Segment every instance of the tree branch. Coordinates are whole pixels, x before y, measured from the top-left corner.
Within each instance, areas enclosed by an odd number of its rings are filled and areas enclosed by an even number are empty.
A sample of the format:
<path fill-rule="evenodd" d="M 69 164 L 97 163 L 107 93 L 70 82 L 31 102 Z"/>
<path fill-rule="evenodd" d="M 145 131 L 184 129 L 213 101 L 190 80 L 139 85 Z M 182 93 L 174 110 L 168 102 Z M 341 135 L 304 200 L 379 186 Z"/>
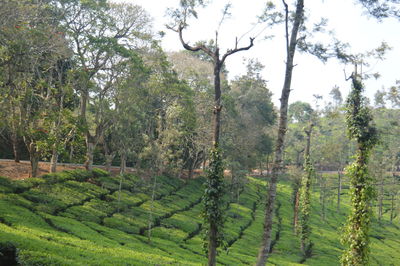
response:
<path fill-rule="evenodd" d="M 182 44 L 185 49 L 191 51 L 196 52 L 201 50 L 202 51 L 203 51 L 210 56 L 215 59 L 215 53 L 213 53 L 213 51 L 204 45 L 200 44 L 196 46 L 192 46 L 183 40 L 183 33 L 184 26 L 181 24 L 180 24 L 177 31 L 179 33 L 179 37 Z"/>
<path fill-rule="evenodd" d="M 287 55 L 289 55 L 289 37 L 288 20 L 289 20 L 288 15 L 289 14 L 288 5 L 285 0 L 282 0 L 283 3 L 285 8 L 285 35 L 286 41 Z"/>
<path fill-rule="evenodd" d="M 254 44 L 254 42 L 255 38 L 250 37 L 250 43 L 249 45 L 245 47 L 237 48 L 238 44 L 238 41 L 236 37 L 235 44 L 235 48 L 233 49 L 228 50 L 223 56 L 221 60 L 221 65 L 222 65 L 227 57 L 237 52 L 242 51 L 249 50 Z"/>

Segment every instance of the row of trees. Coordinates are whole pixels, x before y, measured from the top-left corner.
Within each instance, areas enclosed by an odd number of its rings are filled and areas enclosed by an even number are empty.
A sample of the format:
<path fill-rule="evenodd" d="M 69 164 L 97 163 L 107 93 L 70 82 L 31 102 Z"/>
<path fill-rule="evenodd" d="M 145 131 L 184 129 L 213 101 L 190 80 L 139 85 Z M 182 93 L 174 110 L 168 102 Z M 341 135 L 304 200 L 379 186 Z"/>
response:
<path fill-rule="evenodd" d="M 191 54 L 184 52 L 168 54 L 163 52 L 151 30 L 149 15 L 139 6 L 127 4 L 110 4 L 105 1 L 71 1 L 35 1 L 31 2 L 11 1 L 3 3 L 1 24 L 2 30 L 0 38 L 1 50 L 1 132 L 6 144 L 8 140 L 12 144 L 13 156 L 17 162 L 27 150 L 32 166 L 32 176 L 37 175 L 37 166 L 40 159 L 51 160 L 51 170 L 55 172 L 57 162 L 85 162 L 86 169 L 91 170 L 94 160 L 105 164 L 109 170 L 112 163 L 119 163 L 123 173 L 127 163 L 139 168 L 156 168 L 158 172 L 171 171 L 181 174 L 187 169 L 190 174 L 207 160 L 211 141 L 211 122 L 213 101 L 213 79 L 209 71 L 213 66 L 201 53 Z M 263 67 L 259 62 L 249 60 L 247 73 L 228 83 L 225 69 L 220 84 L 228 92 L 223 99 L 227 112 L 221 119 L 231 130 L 225 133 L 231 139 L 222 144 L 231 155 L 230 165 L 236 165 L 236 157 L 240 157 L 238 168 L 250 169 L 258 163 L 264 152 L 260 146 L 268 151 L 272 142 L 263 128 L 273 123 L 275 116 L 266 83 L 259 74 Z M 234 140 L 240 139 L 252 127 L 262 128 L 260 133 L 255 134 L 242 143 L 240 156 L 235 154 Z"/>

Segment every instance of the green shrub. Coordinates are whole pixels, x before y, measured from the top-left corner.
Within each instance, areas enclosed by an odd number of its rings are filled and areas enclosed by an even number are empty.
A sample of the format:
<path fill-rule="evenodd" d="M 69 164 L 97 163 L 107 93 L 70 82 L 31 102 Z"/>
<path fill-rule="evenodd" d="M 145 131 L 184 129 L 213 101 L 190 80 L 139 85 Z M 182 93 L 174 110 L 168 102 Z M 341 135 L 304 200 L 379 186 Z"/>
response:
<path fill-rule="evenodd" d="M 11 193 L 15 191 L 14 183 L 8 178 L 0 176 L 0 193 Z"/>
<path fill-rule="evenodd" d="M 106 226 L 110 228 L 122 231 L 126 233 L 135 234 L 139 234 L 140 228 L 140 226 L 134 225 L 127 222 L 122 219 L 120 214 L 116 214 L 111 217 L 108 217 L 104 218 L 103 223 Z M 144 223 L 142 226 L 145 225 Z"/>
<path fill-rule="evenodd" d="M 107 214 L 103 212 L 93 209 L 86 205 L 82 206 L 73 206 L 69 208 L 68 208 L 63 212 L 59 215 L 75 219 L 81 221 L 90 221 L 98 223 L 101 223 L 103 216 L 104 218 Z"/>
<path fill-rule="evenodd" d="M 95 169 L 92 169 L 91 173 L 93 178 L 98 178 L 110 176 L 110 175 L 107 171 L 97 168 L 93 168 Z"/>

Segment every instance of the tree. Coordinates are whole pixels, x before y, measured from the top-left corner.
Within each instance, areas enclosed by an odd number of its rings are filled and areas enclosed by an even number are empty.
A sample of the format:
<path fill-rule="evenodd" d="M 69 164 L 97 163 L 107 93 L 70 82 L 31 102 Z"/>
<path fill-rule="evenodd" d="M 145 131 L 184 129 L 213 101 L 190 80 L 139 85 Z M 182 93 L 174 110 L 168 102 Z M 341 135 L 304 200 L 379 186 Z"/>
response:
<path fill-rule="evenodd" d="M 172 63 L 174 69 L 177 73 L 179 79 L 186 81 L 188 85 L 193 91 L 193 98 L 196 115 L 196 128 L 194 134 L 186 135 L 187 141 L 191 148 L 185 150 L 185 156 L 187 159 L 186 167 L 189 171 L 188 176 L 190 179 L 193 175 L 193 170 L 203 164 L 203 170 L 207 159 L 207 152 L 211 146 L 211 139 L 212 137 L 210 123 L 209 106 L 213 106 L 213 66 L 211 62 L 203 60 L 190 51 L 180 51 L 182 52 L 170 53 L 168 58 Z M 221 79 L 223 82 L 226 78 L 222 75 Z"/>
<path fill-rule="evenodd" d="M 16 147 L 18 136 L 22 136 L 30 156 L 32 177 L 37 175 L 38 162 L 48 149 L 47 134 L 55 128 L 65 104 L 64 100 L 68 90 L 65 80 L 66 69 L 62 67 L 63 62 L 68 61 L 69 51 L 64 37 L 59 31 L 59 26 L 55 19 L 53 10 L 42 2 L 36 3 L 24 3 L 12 1 L 6 6 L 14 8 L 16 16 L 9 18 L 9 21 L 3 21 L 4 30 L 0 41 L 8 60 L 2 62 L 6 70 L 4 77 L 6 81 L 2 87 L 6 101 L 5 106 L 11 114 L 8 119 L 12 134 L 11 138 L 13 143 L 15 158 L 18 162 L 18 152 Z"/>
<path fill-rule="evenodd" d="M 224 140 L 222 144 L 226 155 L 228 166 L 234 166 L 238 171 L 245 170 L 250 171 L 256 167 L 262 168 L 262 164 L 266 158 L 272 151 L 272 141 L 269 128 L 274 122 L 276 117 L 271 99 L 271 94 L 267 86 L 267 82 L 261 76 L 261 72 L 264 67 L 261 63 L 251 58 L 247 63 L 247 73 L 234 79 L 230 85 L 230 89 L 226 96 L 231 98 L 225 102 L 231 101 L 231 104 L 225 104 L 227 111 L 224 123 L 227 129 L 224 133 Z M 232 171 L 233 176 L 235 171 Z"/>
<path fill-rule="evenodd" d="M 356 140 L 357 144 L 357 148 L 354 162 L 346 168 L 346 172 L 350 179 L 351 185 L 350 189 L 352 208 L 347 223 L 343 237 L 343 241 L 347 246 L 342 256 L 341 261 L 342 265 L 367 265 L 369 258 L 369 232 L 371 212 L 370 207 L 371 200 L 373 196 L 373 189 L 371 185 L 372 180 L 368 173 L 367 165 L 371 150 L 378 140 L 376 128 L 372 124 L 372 117 L 370 109 L 366 105 L 366 99 L 362 97 L 363 86 L 357 71 L 351 75 L 352 85 L 352 89 L 346 103 L 346 120 L 349 137 Z"/>
<path fill-rule="evenodd" d="M 330 92 L 329 94 L 330 94 L 333 100 L 334 105 L 336 108 L 340 106 L 342 104 L 343 100 L 342 95 L 338 86 L 334 86 Z"/>
<path fill-rule="evenodd" d="M 372 16 L 380 20 L 386 18 L 393 17 L 399 19 L 400 17 L 400 9 L 399 4 L 400 4 L 398 0 L 358 0 L 362 5 L 366 8 L 368 13 Z"/>
<path fill-rule="evenodd" d="M 182 46 L 189 51 L 196 52 L 203 51 L 212 62 L 214 70 L 214 96 L 213 119 L 213 147 L 211 151 L 209 169 L 207 176 L 207 180 L 205 194 L 203 198 L 205 205 L 205 221 L 209 224 L 208 235 L 208 265 L 216 265 L 217 248 L 221 245 L 222 239 L 222 232 L 223 218 L 222 211 L 223 177 L 223 170 L 220 146 L 221 114 L 222 107 L 221 102 L 221 70 L 225 62 L 226 58 L 238 52 L 248 50 L 253 46 L 254 38 L 250 38 L 250 45 L 238 48 L 238 41 L 236 37 L 234 48 L 227 51 L 221 56 L 218 42 L 218 30 L 216 33 L 214 47 L 208 47 L 204 44 L 200 44 L 193 46 L 184 40 L 182 31 L 188 27 L 187 21 L 191 16 L 198 17 L 195 9 L 203 1 L 181 1 L 180 9 L 173 11 L 172 16 L 174 20 L 174 25 L 168 27 L 178 33 Z M 225 9 L 224 15 L 228 12 Z"/>
<path fill-rule="evenodd" d="M 312 243 L 310 239 L 311 232 L 311 228 L 309 223 L 309 219 L 311 210 L 311 183 L 312 179 L 315 175 L 315 171 L 311 159 L 310 154 L 311 136 L 314 125 L 311 121 L 308 128 L 304 130 L 307 136 L 306 140 L 306 144 L 304 156 L 304 174 L 301 183 L 300 193 L 299 200 L 299 224 L 298 222 L 299 229 L 300 241 L 301 243 L 300 248 L 302 252 L 304 257 L 306 258 L 311 256 Z"/>
<path fill-rule="evenodd" d="M 286 50 L 287 52 L 285 76 L 284 83 L 280 100 L 281 102 L 279 114 L 278 131 L 274 152 L 274 159 L 272 168 L 271 179 L 269 183 L 268 193 L 266 203 L 264 227 L 261 245 L 258 253 L 257 264 L 259 266 L 265 265 L 270 251 L 271 251 L 271 237 L 274 211 L 277 186 L 278 176 L 282 170 L 282 157 L 283 153 L 285 136 L 287 128 L 287 121 L 288 103 L 290 92 L 294 63 L 293 62 L 295 53 L 298 42 L 298 33 L 304 19 L 304 0 L 298 0 L 296 4 L 296 10 L 293 15 L 293 24 L 290 36 L 289 33 L 289 11 L 288 4 L 283 0 L 285 8 Z"/>
<path fill-rule="evenodd" d="M 111 125 L 111 121 L 103 116 L 110 107 L 110 97 L 115 89 L 120 73 L 114 70 L 120 65 L 124 64 L 136 55 L 133 49 L 145 46 L 150 38 L 149 29 L 149 18 L 143 9 L 136 5 L 120 4 L 109 4 L 104 0 L 91 0 L 87 1 L 68 0 L 64 1 L 53 1 L 53 4 L 61 10 L 62 18 L 61 22 L 65 29 L 66 35 L 72 46 L 76 67 L 75 89 L 80 93 L 80 119 L 85 131 L 86 149 L 86 159 L 85 166 L 88 171 L 92 169 L 94 150 L 107 128 Z"/>

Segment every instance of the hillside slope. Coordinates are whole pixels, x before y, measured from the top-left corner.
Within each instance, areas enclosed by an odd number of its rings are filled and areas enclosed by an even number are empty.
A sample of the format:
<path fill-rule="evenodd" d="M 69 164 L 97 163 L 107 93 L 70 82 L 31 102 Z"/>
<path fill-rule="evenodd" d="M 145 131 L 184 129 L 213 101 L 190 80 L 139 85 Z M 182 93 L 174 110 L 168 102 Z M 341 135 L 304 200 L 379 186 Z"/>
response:
<path fill-rule="evenodd" d="M 97 169 L 91 173 L 81 170 L 69 171 L 21 181 L 11 181 L 5 178 L 0 178 L 0 252 L 3 254 L 1 264 L 10 265 L 17 262 L 24 265 L 149 265 L 160 264 L 203 265 L 207 262 L 202 249 L 202 223 L 201 212 L 202 178 L 184 181 L 173 178 L 159 177 L 155 180 L 145 181 L 135 176 L 111 177 L 103 171 Z M 233 196 L 231 202 L 227 206 L 227 215 L 225 232 L 228 250 L 220 252 L 218 260 L 221 265 L 254 265 L 261 236 L 263 217 L 263 197 L 266 182 L 249 177 L 239 197 Z M 328 202 L 325 222 L 320 216 L 321 207 L 318 202 L 318 192 L 315 191 L 312 221 L 314 249 L 312 257 L 304 261 L 304 265 L 337 265 L 341 247 L 339 240 L 339 228 L 345 219 L 343 213 L 347 213 L 347 207 L 342 207 L 342 214 L 337 214 L 333 202 Z M 277 265 L 295 265 L 303 260 L 298 249 L 299 244 L 292 227 L 291 190 L 289 183 L 282 182 L 279 187 L 278 205 L 275 222 L 275 242 L 270 262 Z M 375 226 L 372 236 L 372 265 L 399 265 L 400 255 L 394 251 L 400 250 L 400 229 L 383 221 L 382 227 Z"/>

